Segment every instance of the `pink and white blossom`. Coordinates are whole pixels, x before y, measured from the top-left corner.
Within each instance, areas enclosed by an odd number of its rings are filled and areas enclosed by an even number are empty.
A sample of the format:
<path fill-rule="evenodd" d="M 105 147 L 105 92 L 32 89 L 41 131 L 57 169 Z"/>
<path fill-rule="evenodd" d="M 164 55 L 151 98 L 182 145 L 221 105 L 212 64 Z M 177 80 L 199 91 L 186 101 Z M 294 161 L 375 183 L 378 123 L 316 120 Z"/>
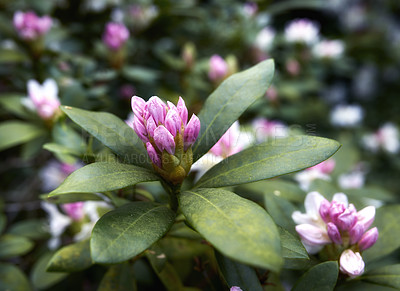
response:
<path fill-rule="evenodd" d="M 308 191 L 312 182 L 315 180 L 319 179 L 329 181 L 331 180 L 330 173 L 334 170 L 335 164 L 335 160 L 331 159 L 327 160 L 314 166 L 304 170 L 298 173 L 294 176 L 295 180 L 299 183 L 301 189 L 305 191 Z"/>
<path fill-rule="evenodd" d="M 319 34 L 319 26 L 314 22 L 307 19 L 297 19 L 292 21 L 286 26 L 284 34 L 286 41 L 292 43 L 301 43 L 310 44 L 314 43 L 318 40 Z"/>
<path fill-rule="evenodd" d="M 287 126 L 283 123 L 279 121 L 264 119 L 266 118 L 257 118 L 252 122 L 252 126 L 255 132 L 256 141 L 261 142 L 265 141 L 269 139 L 274 139 L 287 137 L 289 133 L 289 130 Z"/>
<path fill-rule="evenodd" d="M 381 149 L 386 152 L 392 154 L 398 153 L 400 149 L 400 137 L 398 128 L 391 122 L 387 122 L 374 133 L 365 135 L 363 138 L 363 143 L 366 148 L 373 152 L 376 152 Z"/>
<path fill-rule="evenodd" d="M 273 29 L 269 27 L 265 27 L 258 33 L 254 42 L 254 46 L 262 51 L 267 51 L 271 49 L 276 34 L 274 30 Z"/>
<path fill-rule="evenodd" d="M 340 266 L 340 271 L 343 273 L 348 275 L 353 278 L 362 275 L 364 271 L 365 264 L 359 252 L 355 252 L 350 249 L 346 249 L 341 255 L 339 260 Z"/>
<path fill-rule="evenodd" d="M 344 49 L 344 44 L 342 41 L 338 40 L 324 40 L 319 42 L 314 46 L 312 51 L 314 55 L 318 58 L 335 59 L 339 58 L 343 55 Z"/>
<path fill-rule="evenodd" d="M 33 108 L 34 107 L 41 118 L 46 120 L 51 119 L 58 110 L 60 105 L 61 105 L 60 101 L 58 97 L 58 87 L 56 82 L 52 79 L 47 79 L 41 86 L 37 81 L 33 80 L 29 80 L 27 84 L 28 89 L 28 93 L 30 100 L 33 104 Z"/>
<path fill-rule="evenodd" d="M 214 55 L 210 58 L 209 65 L 209 69 L 208 76 L 211 81 L 218 82 L 223 80 L 227 75 L 229 70 L 227 62 L 221 57 L 218 55 Z"/>

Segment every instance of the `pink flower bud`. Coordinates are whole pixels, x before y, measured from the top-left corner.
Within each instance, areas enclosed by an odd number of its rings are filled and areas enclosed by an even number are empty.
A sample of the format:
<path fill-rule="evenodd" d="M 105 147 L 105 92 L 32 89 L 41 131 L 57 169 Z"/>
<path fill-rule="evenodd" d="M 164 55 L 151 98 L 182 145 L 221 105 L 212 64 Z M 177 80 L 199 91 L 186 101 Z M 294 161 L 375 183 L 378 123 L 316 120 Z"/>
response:
<path fill-rule="evenodd" d="M 167 130 L 165 126 L 161 125 L 154 130 L 154 141 L 156 145 L 160 151 L 166 150 L 169 154 L 173 155 L 175 152 L 175 143 L 173 135 Z"/>
<path fill-rule="evenodd" d="M 346 208 L 343 204 L 336 201 L 332 201 L 331 204 L 329 215 L 332 222 L 333 221 L 335 224 L 337 221 L 338 216 L 342 214 L 346 209 Z"/>
<path fill-rule="evenodd" d="M 185 151 L 194 143 L 198 136 L 200 129 L 200 121 L 198 117 L 194 114 L 193 114 L 187 125 L 185 129 L 183 138 L 184 140 L 184 149 Z"/>
<path fill-rule="evenodd" d="M 225 60 L 218 55 L 214 55 L 210 58 L 209 65 L 209 71 L 208 75 L 210 80 L 213 81 L 217 81 L 222 79 L 227 75 L 228 71 L 228 66 Z"/>
<path fill-rule="evenodd" d="M 364 234 L 359 241 L 358 244 L 360 251 L 363 251 L 373 246 L 377 240 L 379 235 L 378 229 L 375 227 L 366 232 Z"/>
<path fill-rule="evenodd" d="M 361 238 L 364 233 L 365 229 L 362 223 L 358 222 L 350 229 L 349 234 L 350 240 L 350 244 L 352 245 L 358 242 Z"/>
<path fill-rule="evenodd" d="M 155 124 L 154 120 L 152 116 L 149 116 L 148 120 L 147 118 L 146 126 L 147 132 L 149 137 L 154 137 L 154 131 L 157 127 L 156 122 Z"/>
<path fill-rule="evenodd" d="M 116 51 L 120 49 L 125 43 L 128 39 L 130 35 L 129 31 L 125 26 L 124 24 L 120 23 L 109 22 L 106 26 L 105 30 L 103 34 L 103 41 L 106 46 L 111 50 Z"/>
<path fill-rule="evenodd" d="M 133 127 L 136 133 L 139 137 L 144 143 L 148 142 L 149 140 L 147 136 L 147 132 L 146 128 L 143 123 L 139 117 L 135 115 L 133 119 Z"/>
<path fill-rule="evenodd" d="M 83 211 L 84 202 L 73 202 L 75 203 L 70 203 L 62 204 L 61 206 L 62 208 L 69 217 L 76 221 L 80 221 L 85 215 L 84 210 Z"/>
<path fill-rule="evenodd" d="M 348 249 L 341 254 L 339 262 L 340 262 L 340 271 L 345 274 L 349 275 L 351 277 L 355 277 L 360 275 L 364 272 L 364 268 L 365 264 L 359 252 L 354 253 L 352 250 Z"/>
<path fill-rule="evenodd" d="M 178 112 L 175 106 L 172 103 L 173 107 L 172 106 L 168 111 L 165 120 L 165 125 L 169 132 L 175 137 L 177 132 L 181 132 L 182 122 Z"/>
<path fill-rule="evenodd" d="M 329 238 L 331 239 L 333 243 L 337 244 L 341 244 L 342 242 L 341 234 L 340 234 L 339 230 L 336 225 L 331 222 L 327 223 L 327 230 Z"/>
<path fill-rule="evenodd" d="M 131 100 L 131 105 L 133 112 L 136 116 L 140 117 L 144 114 L 143 113 L 146 103 L 143 99 L 137 96 L 133 96 Z"/>
<path fill-rule="evenodd" d="M 156 125 L 164 124 L 166 113 L 166 106 L 162 100 L 156 96 L 152 96 L 149 100 L 146 105 L 146 109 L 154 119 Z"/>
<path fill-rule="evenodd" d="M 32 11 L 24 13 L 20 11 L 16 11 L 14 15 L 13 20 L 14 27 L 16 28 L 20 37 L 26 40 L 34 40 L 38 38 L 48 32 L 52 25 L 52 19 L 48 16 L 39 17 Z"/>
<path fill-rule="evenodd" d="M 188 111 L 184 101 L 182 97 L 179 97 L 179 99 L 176 107 L 177 107 L 178 112 L 180 116 L 184 126 L 186 126 L 188 117 Z"/>
<path fill-rule="evenodd" d="M 162 166 L 161 160 L 155 149 L 151 143 L 149 142 L 146 143 L 146 148 L 149 156 L 153 163 L 154 164 L 159 167 L 161 168 Z"/>
<path fill-rule="evenodd" d="M 326 230 L 310 224 L 301 224 L 296 226 L 296 230 L 299 235 L 307 244 L 312 245 L 322 245 L 331 243 L 331 241 L 328 235 Z"/>
<path fill-rule="evenodd" d="M 319 213 L 322 219 L 326 222 L 330 221 L 329 220 L 329 214 L 331 203 L 325 199 L 320 203 Z"/>
<path fill-rule="evenodd" d="M 364 228 L 364 229 L 368 229 L 370 227 L 374 220 L 375 216 L 375 207 L 373 206 L 368 206 L 357 212 L 357 219 L 359 223 L 363 224 Z"/>
<path fill-rule="evenodd" d="M 347 231 L 351 229 L 353 227 L 357 220 L 357 218 L 356 214 L 348 209 L 347 209 L 337 217 L 335 225 L 336 224 L 339 228 L 339 229 L 343 231 Z"/>

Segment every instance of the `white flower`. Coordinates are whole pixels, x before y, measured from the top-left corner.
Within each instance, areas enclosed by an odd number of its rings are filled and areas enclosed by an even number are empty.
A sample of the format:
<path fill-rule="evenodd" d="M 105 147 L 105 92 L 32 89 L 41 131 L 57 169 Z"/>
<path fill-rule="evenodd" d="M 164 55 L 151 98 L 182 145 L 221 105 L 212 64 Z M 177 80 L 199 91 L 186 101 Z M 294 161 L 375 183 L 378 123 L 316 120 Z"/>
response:
<path fill-rule="evenodd" d="M 308 191 L 311 184 L 314 180 L 319 179 L 323 180 L 330 181 L 331 179 L 329 175 L 333 170 L 335 166 L 335 161 L 332 159 L 325 161 L 314 166 L 306 169 L 296 174 L 294 178 L 299 184 L 301 189 L 305 191 Z"/>
<path fill-rule="evenodd" d="M 342 56 L 342 55 L 344 51 L 344 45 L 342 41 L 338 40 L 323 40 L 315 45 L 313 48 L 313 53 L 316 57 L 321 58 L 325 58 L 336 59 Z"/>
<path fill-rule="evenodd" d="M 359 252 L 354 253 L 352 250 L 348 249 L 344 251 L 343 252 L 340 257 L 340 271 L 343 273 L 347 274 L 351 277 L 356 277 L 361 275 L 364 271 L 365 264 Z"/>
<path fill-rule="evenodd" d="M 358 105 L 338 105 L 332 110 L 331 115 L 331 123 L 336 126 L 343 127 L 352 127 L 356 126 L 360 124 L 363 118 L 363 109 Z"/>
<path fill-rule="evenodd" d="M 289 133 L 289 129 L 286 125 L 279 121 L 268 120 L 264 118 L 256 118 L 252 123 L 253 128 L 255 132 L 256 141 L 261 142 L 265 141 L 269 138 L 271 138 L 275 139 L 287 137 Z"/>
<path fill-rule="evenodd" d="M 307 19 L 298 19 L 294 20 L 287 25 L 285 29 L 285 38 L 287 42 L 296 42 L 308 44 L 312 44 L 318 40 L 319 30 L 319 26 L 315 23 Z"/>
<path fill-rule="evenodd" d="M 345 174 L 341 174 L 338 178 L 338 182 L 339 186 L 343 189 L 358 189 L 363 187 L 365 182 L 365 173 L 361 171 L 355 171 Z"/>
<path fill-rule="evenodd" d="M 272 29 L 268 27 L 264 27 L 257 35 L 254 44 L 257 48 L 263 51 L 265 51 L 269 50 L 272 46 L 275 36 L 275 31 Z"/>
<path fill-rule="evenodd" d="M 389 153 L 393 154 L 397 153 L 400 149 L 400 142 L 399 131 L 393 123 L 388 122 L 381 127 L 378 131 L 372 134 L 365 135 L 363 138 L 363 142 L 365 147 L 374 152 L 377 152 L 380 147 L 385 151 Z"/>

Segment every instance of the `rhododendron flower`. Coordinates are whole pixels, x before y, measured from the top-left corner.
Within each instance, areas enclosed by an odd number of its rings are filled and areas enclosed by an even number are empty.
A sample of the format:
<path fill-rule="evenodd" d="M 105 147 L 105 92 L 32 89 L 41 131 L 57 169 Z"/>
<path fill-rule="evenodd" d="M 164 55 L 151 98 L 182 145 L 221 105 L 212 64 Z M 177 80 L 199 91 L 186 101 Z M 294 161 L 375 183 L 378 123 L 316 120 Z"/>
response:
<path fill-rule="evenodd" d="M 339 262 L 340 264 L 340 271 L 345 274 L 349 275 L 351 277 L 356 277 L 360 275 L 364 272 L 364 268 L 365 264 L 359 252 L 354 253 L 352 250 L 348 249 L 341 254 Z"/>
<path fill-rule="evenodd" d="M 312 44 L 318 40 L 319 30 L 319 26 L 315 23 L 307 19 L 299 19 L 291 21 L 286 27 L 284 36 L 287 42 L 295 42 L 308 44 Z"/>
<path fill-rule="evenodd" d="M 134 114 L 133 123 L 133 127 L 136 133 L 145 144 L 149 156 L 153 163 L 155 170 L 168 180 L 174 183 L 180 183 L 189 171 L 192 164 L 192 153 L 191 148 L 198 136 L 200 129 L 200 121 L 194 113 L 188 122 L 188 112 L 184 100 L 180 97 L 176 106 L 169 101 L 167 106 L 160 98 L 153 96 L 146 102 L 140 97 L 134 96 L 132 99 L 132 109 Z"/>
<path fill-rule="evenodd" d="M 373 152 L 377 152 L 380 149 L 392 154 L 398 153 L 400 149 L 400 139 L 399 132 L 396 126 L 391 122 L 386 123 L 373 134 L 368 134 L 363 137 L 363 142 L 365 147 Z"/>
<path fill-rule="evenodd" d="M 305 203 L 306 214 L 296 211 L 291 215 L 297 225 L 296 229 L 304 245 L 309 253 L 313 254 L 317 253 L 323 249 L 325 245 L 333 244 L 339 247 L 330 248 L 331 259 L 335 259 L 339 257 L 340 268 L 342 272 L 352 277 L 360 275 L 363 271 L 364 267 L 364 263 L 360 254 L 352 252 L 355 250 L 363 251 L 374 245 L 378 238 L 378 229 L 375 227 L 369 230 L 368 229 L 371 225 L 375 217 L 375 207 L 369 206 L 357 212 L 353 204 L 349 204 L 346 195 L 342 193 L 335 194 L 330 202 L 317 192 L 311 192 L 306 196 Z M 334 253 L 341 252 L 344 249 L 343 253 Z"/>
<path fill-rule="evenodd" d="M 240 126 L 238 120 L 232 124 L 232 125 L 211 149 L 208 153 L 203 156 L 197 161 L 192 165 L 192 170 L 197 171 L 196 179 L 198 179 L 207 171 L 212 167 L 227 157 L 237 153 L 244 149 L 252 143 L 254 139 L 253 135 L 247 132 L 240 130 Z"/>
<path fill-rule="evenodd" d="M 270 138 L 283 138 L 288 136 L 288 127 L 281 122 L 279 121 L 270 120 L 263 118 L 256 118 L 252 123 L 253 128 L 255 132 L 255 136 L 257 141 L 260 142 L 266 141 Z"/>
<path fill-rule="evenodd" d="M 230 289 L 230 291 L 242 291 L 242 289 L 240 287 L 236 286 L 232 286 Z"/>
<path fill-rule="evenodd" d="M 313 49 L 313 53 L 316 57 L 320 58 L 335 59 L 341 57 L 344 51 L 344 45 L 342 41 L 338 40 L 323 40 L 315 45 Z"/>
<path fill-rule="evenodd" d="M 50 29 L 52 25 L 52 19 L 48 16 L 39 17 L 32 11 L 24 12 L 18 11 L 14 13 L 13 22 L 14 26 L 18 32 L 19 36 L 23 39 L 28 40 L 35 40 L 47 33 Z"/>
<path fill-rule="evenodd" d="M 272 29 L 268 27 L 265 27 L 258 33 L 254 42 L 254 46 L 262 51 L 267 51 L 270 49 L 271 49 L 273 42 L 275 38 L 275 31 Z"/>
<path fill-rule="evenodd" d="M 51 119 L 58 110 L 61 103 L 58 97 L 58 88 L 56 82 L 52 79 L 47 79 L 41 86 L 37 81 L 33 80 L 29 80 L 27 84 L 29 97 L 34 107 L 41 118 L 46 120 Z"/>
<path fill-rule="evenodd" d="M 210 58 L 209 65 L 209 70 L 208 75 L 210 80 L 216 82 L 223 80 L 227 75 L 229 70 L 227 62 L 221 57 L 218 55 L 214 55 Z"/>
<path fill-rule="evenodd" d="M 364 112 L 363 114 L 363 109 L 358 105 L 338 105 L 332 110 L 331 115 L 331 122 L 334 126 L 345 127 L 353 127 L 359 125 L 363 118 Z"/>
<path fill-rule="evenodd" d="M 332 159 L 328 159 L 330 160 L 325 161 L 307 169 L 296 174 L 294 178 L 300 184 L 300 188 L 305 191 L 308 191 L 311 184 L 314 180 L 319 179 L 328 181 L 331 179 L 329 175 L 334 169 L 335 165 L 335 161 Z"/>
<path fill-rule="evenodd" d="M 120 23 L 113 22 L 109 22 L 106 26 L 105 30 L 103 34 L 103 41 L 106 46 L 111 50 L 116 51 L 120 50 L 128 39 L 130 35 L 129 31 L 124 24 Z"/>
<path fill-rule="evenodd" d="M 339 186 L 343 189 L 358 189 L 363 187 L 365 182 L 365 173 L 362 171 L 356 170 L 349 173 L 343 174 L 341 174 L 338 178 L 338 182 Z"/>
<path fill-rule="evenodd" d="M 41 170 L 39 174 L 42 184 L 42 191 L 49 192 L 53 190 L 57 187 L 64 181 L 67 176 L 76 170 L 83 166 L 83 164 L 79 162 L 73 164 L 61 163 L 55 160 L 52 160 L 45 165 Z"/>

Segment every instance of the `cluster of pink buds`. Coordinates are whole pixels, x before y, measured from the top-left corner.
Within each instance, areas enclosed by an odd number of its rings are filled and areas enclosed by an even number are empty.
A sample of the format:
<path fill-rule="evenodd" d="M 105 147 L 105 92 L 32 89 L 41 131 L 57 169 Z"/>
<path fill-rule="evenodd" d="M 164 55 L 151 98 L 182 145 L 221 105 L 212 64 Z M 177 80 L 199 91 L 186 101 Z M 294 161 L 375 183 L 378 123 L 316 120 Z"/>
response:
<path fill-rule="evenodd" d="M 361 275 L 364 270 L 364 263 L 360 253 L 374 245 L 378 238 L 378 229 L 375 227 L 369 230 L 368 229 L 374 221 L 375 213 L 375 207 L 369 206 L 357 212 L 353 204 L 348 204 L 347 196 L 342 193 L 338 193 L 333 196 L 333 200 L 330 202 L 317 192 L 310 192 L 305 199 L 305 205 L 306 213 L 294 212 L 292 216 L 293 220 L 297 223 L 296 230 L 300 236 L 304 245 L 309 253 L 316 253 L 322 250 L 327 254 L 330 259 L 339 259 L 341 273 L 354 277 Z"/>
<path fill-rule="evenodd" d="M 52 19 L 48 16 L 39 17 L 33 11 L 25 12 L 18 11 L 14 13 L 13 22 L 14 26 L 18 32 L 19 36 L 23 39 L 28 40 L 35 40 L 42 36 L 48 32 L 52 25 Z"/>
<path fill-rule="evenodd" d="M 209 65 L 209 70 L 208 75 L 210 80 L 214 82 L 220 82 L 227 76 L 229 69 L 227 62 L 221 57 L 218 55 L 214 55 L 210 58 Z"/>
<path fill-rule="evenodd" d="M 125 25 L 121 23 L 112 22 L 108 22 L 106 26 L 105 30 L 103 34 L 103 41 L 106 46 L 111 50 L 113 51 L 117 51 L 121 49 L 128 39 L 130 35 L 129 31 Z"/>
<path fill-rule="evenodd" d="M 134 114 L 133 127 L 136 133 L 145 144 L 147 151 L 156 171 L 166 179 L 175 184 L 181 183 L 189 171 L 193 162 L 193 157 L 191 148 L 198 136 L 200 129 L 200 120 L 194 113 L 188 123 L 188 112 L 184 100 L 180 97 L 176 106 L 170 102 L 164 103 L 159 97 L 153 96 L 147 102 L 135 95 L 132 99 L 132 109 Z"/>

